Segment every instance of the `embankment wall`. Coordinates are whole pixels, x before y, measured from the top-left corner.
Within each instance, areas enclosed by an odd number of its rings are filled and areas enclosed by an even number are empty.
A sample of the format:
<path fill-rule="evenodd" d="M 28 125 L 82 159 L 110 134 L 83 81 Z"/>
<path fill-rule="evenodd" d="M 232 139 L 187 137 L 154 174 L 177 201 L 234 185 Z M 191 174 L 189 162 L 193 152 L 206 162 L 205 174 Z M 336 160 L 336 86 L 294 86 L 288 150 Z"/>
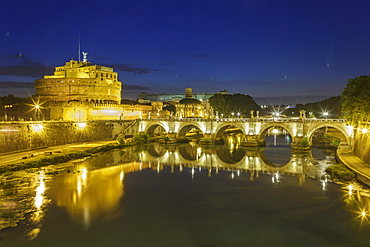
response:
<path fill-rule="evenodd" d="M 365 162 L 365 163 L 370 164 L 370 133 L 362 133 L 358 132 L 355 136 L 353 144 L 353 151 L 355 155 Z"/>
<path fill-rule="evenodd" d="M 105 121 L 89 121 L 82 123 L 67 121 L 54 121 L 32 122 L 0 122 L 0 154 L 12 152 L 39 148 L 49 146 L 66 145 L 64 144 L 85 142 L 106 141 L 113 140 L 123 131 L 128 135 L 134 135 L 137 131 L 137 123 L 135 123 L 131 120 L 121 120 Z"/>

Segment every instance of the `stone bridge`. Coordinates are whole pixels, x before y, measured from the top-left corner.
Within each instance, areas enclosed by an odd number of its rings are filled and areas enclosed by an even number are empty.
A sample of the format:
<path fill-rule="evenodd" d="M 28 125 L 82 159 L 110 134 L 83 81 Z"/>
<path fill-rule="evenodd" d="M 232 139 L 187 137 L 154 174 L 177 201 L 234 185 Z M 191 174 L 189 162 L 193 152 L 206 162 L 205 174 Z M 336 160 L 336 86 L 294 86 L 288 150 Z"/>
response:
<path fill-rule="evenodd" d="M 351 145 L 353 133 L 351 127 L 347 125 L 344 119 L 327 119 L 305 118 L 223 118 L 215 119 L 193 118 L 184 118 L 180 119 L 144 119 L 140 121 L 139 127 L 139 131 L 148 133 L 152 138 L 159 125 L 171 139 L 180 139 L 185 138 L 187 132 L 193 128 L 198 128 L 205 138 L 212 141 L 220 139 L 225 131 L 229 128 L 239 129 L 243 133 L 245 137 L 244 141 L 248 143 L 259 142 L 263 142 L 266 133 L 272 129 L 277 128 L 281 128 L 291 135 L 293 143 L 298 143 L 305 136 L 311 143 L 313 134 L 318 130 L 322 128 L 330 127 L 340 131 L 343 135 L 342 142 Z"/>

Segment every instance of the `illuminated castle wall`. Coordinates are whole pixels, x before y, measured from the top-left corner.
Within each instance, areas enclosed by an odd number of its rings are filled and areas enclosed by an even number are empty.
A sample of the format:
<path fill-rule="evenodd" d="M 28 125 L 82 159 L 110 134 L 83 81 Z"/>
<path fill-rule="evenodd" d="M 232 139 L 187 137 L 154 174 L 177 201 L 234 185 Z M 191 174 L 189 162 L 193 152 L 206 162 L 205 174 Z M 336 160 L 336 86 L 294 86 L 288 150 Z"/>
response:
<path fill-rule="evenodd" d="M 46 119 L 55 120 L 85 121 L 90 120 L 108 120 L 131 119 L 141 118 L 147 116 L 152 107 L 148 105 L 121 105 L 121 91 L 122 85 L 118 78 L 118 73 L 111 68 L 93 64 L 87 61 L 86 57 L 87 53 L 84 53 L 84 61 L 78 61 L 71 60 L 61 67 L 56 67 L 53 75 L 48 75 L 43 78 L 35 81 L 36 96 L 39 102 L 44 102 L 43 107 L 45 112 L 48 112 Z"/>
<path fill-rule="evenodd" d="M 35 81 L 36 96 L 39 97 L 41 101 L 70 101 L 75 100 L 80 101 L 100 103 L 112 103 L 119 104 L 121 100 L 121 82 L 118 81 L 118 73 L 114 72 L 112 68 L 92 64 L 86 61 L 77 61 L 71 60 L 64 65 L 66 66 L 56 67 L 53 75 L 44 76 L 44 78 Z"/>

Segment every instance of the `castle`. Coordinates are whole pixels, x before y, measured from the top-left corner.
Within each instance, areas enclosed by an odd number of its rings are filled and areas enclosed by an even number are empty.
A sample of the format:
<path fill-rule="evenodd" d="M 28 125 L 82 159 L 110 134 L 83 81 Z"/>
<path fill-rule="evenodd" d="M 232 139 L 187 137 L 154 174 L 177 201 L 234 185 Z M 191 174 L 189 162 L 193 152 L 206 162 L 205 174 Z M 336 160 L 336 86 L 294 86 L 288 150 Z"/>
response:
<path fill-rule="evenodd" d="M 43 79 L 39 79 L 35 81 L 36 98 L 43 103 L 44 115 L 44 119 L 57 120 L 83 121 L 98 120 L 136 119 L 146 117 L 152 109 L 151 105 L 126 105 L 121 104 L 121 94 L 122 84 L 118 78 L 118 73 L 113 71 L 113 68 L 98 65 L 94 65 L 87 60 L 87 53 L 83 53 L 84 57 L 83 61 L 69 60 L 64 66 L 56 67 L 53 75 L 46 75 Z M 158 109 L 156 104 L 156 110 L 162 110 L 162 108 Z"/>

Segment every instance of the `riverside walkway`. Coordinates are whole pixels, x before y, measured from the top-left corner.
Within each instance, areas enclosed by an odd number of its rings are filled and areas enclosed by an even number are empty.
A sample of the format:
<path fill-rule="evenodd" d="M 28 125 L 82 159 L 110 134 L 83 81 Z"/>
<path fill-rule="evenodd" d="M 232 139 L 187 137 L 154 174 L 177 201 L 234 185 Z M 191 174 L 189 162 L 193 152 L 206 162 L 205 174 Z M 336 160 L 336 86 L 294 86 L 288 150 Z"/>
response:
<path fill-rule="evenodd" d="M 76 151 L 81 151 L 104 145 L 109 144 L 117 143 L 117 141 L 102 141 L 98 142 L 80 143 L 69 144 L 57 146 L 47 147 L 35 149 L 16 152 L 8 153 L 4 153 L 0 154 L 0 166 L 17 163 L 23 161 L 36 157 L 45 156 L 45 152 L 49 152 L 53 153 L 57 152 L 66 153 Z"/>
<path fill-rule="evenodd" d="M 366 163 L 354 154 L 352 150 L 352 146 L 348 145 L 340 145 L 337 150 L 337 155 L 340 161 L 350 169 L 356 173 L 357 175 L 357 179 L 365 184 L 370 186 L 370 165 Z"/>

